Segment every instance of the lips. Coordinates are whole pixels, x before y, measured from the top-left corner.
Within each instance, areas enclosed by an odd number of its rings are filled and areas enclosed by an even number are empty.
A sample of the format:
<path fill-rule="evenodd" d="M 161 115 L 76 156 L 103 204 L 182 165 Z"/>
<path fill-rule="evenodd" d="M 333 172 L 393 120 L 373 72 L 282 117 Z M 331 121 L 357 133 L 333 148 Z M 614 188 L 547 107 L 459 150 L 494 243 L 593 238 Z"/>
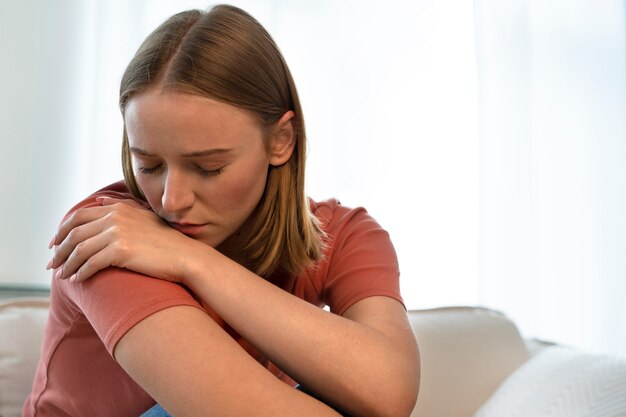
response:
<path fill-rule="evenodd" d="M 207 225 L 208 224 L 199 224 L 183 223 L 169 222 L 170 226 L 174 228 L 182 233 L 186 235 L 196 235 L 202 232 Z"/>

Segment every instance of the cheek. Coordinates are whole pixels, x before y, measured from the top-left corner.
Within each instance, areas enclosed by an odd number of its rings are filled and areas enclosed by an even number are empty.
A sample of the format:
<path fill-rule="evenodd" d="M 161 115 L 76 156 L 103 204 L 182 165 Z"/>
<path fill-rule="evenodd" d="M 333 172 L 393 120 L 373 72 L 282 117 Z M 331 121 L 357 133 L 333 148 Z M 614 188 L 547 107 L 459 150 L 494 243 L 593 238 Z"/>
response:
<path fill-rule="evenodd" d="M 264 191 L 267 178 L 267 166 L 259 165 L 258 169 L 244 170 L 239 171 L 238 175 L 233 175 L 229 180 L 228 184 L 224 184 L 219 190 L 220 198 L 224 207 L 232 210 L 250 212 L 255 208 L 262 196 Z"/>
<path fill-rule="evenodd" d="M 261 172 L 256 175 L 240 175 L 238 179 L 234 179 L 230 187 L 224 187 L 223 197 L 234 205 L 241 206 L 239 207 L 244 210 L 244 206 L 256 205 L 262 196 L 264 191 L 267 177 L 267 171 Z"/>
<path fill-rule="evenodd" d="M 160 182 L 153 179 L 151 180 L 142 175 L 134 177 L 139 188 L 154 211 L 158 211 L 160 207 L 161 203 L 162 191 L 162 187 Z"/>

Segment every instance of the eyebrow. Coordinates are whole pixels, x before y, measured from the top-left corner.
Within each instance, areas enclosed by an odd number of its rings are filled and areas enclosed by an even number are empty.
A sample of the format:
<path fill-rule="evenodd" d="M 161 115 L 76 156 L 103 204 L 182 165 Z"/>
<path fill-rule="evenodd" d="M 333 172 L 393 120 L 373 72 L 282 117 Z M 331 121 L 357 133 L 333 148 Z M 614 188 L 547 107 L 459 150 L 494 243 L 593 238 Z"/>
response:
<path fill-rule="evenodd" d="M 200 157 L 216 155 L 221 155 L 230 153 L 232 149 L 218 148 L 213 148 L 215 149 L 210 149 L 198 151 L 188 153 L 181 155 L 184 157 Z M 130 151 L 134 154 L 142 155 L 143 156 L 152 157 L 157 156 L 150 153 L 140 148 L 134 147 L 129 147 Z"/>

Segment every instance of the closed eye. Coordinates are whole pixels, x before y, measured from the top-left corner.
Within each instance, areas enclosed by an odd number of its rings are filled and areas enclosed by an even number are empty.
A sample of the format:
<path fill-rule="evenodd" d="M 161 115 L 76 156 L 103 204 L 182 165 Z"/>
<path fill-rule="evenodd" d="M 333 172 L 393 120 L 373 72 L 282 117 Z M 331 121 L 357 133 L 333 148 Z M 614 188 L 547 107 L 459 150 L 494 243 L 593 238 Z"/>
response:
<path fill-rule="evenodd" d="M 161 167 L 161 163 L 157 165 L 149 168 L 147 167 L 140 167 L 139 170 L 142 174 L 149 175 L 154 173 Z"/>
<path fill-rule="evenodd" d="M 223 172 L 224 166 L 216 169 L 211 169 L 207 170 L 196 164 L 196 168 L 200 175 L 207 177 L 217 176 Z M 144 175 L 150 175 L 156 173 L 162 166 L 162 164 L 159 164 L 153 167 L 139 167 L 139 172 Z"/>
<path fill-rule="evenodd" d="M 197 166 L 198 170 L 199 170 L 200 174 L 207 177 L 216 176 L 222 173 L 223 171 L 223 167 L 211 170 L 207 170 L 199 166 Z"/>

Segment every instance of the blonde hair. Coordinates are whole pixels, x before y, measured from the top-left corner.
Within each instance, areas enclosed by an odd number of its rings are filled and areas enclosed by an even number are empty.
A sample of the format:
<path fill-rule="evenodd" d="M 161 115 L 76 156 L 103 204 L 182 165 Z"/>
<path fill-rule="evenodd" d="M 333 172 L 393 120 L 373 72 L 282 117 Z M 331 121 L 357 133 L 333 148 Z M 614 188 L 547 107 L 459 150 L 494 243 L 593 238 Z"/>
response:
<path fill-rule="evenodd" d="M 206 11 L 192 10 L 179 13 L 168 19 L 150 34 L 141 45 L 127 67 L 121 82 L 119 103 L 123 115 L 127 103 L 132 97 L 157 85 L 211 98 L 248 110 L 260 119 L 267 130 L 276 124 L 285 112 L 291 110 L 295 113 L 292 119 L 295 142 L 294 152 L 288 162 L 280 166 L 270 166 L 265 191 L 259 204 L 256 224 L 243 251 L 253 271 L 262 276 L 268 276 L 278 270 L 295 275 L 322 258 L 324 250 L 324 233 L 310 210 L 304 190 L 306 138 L 302 111 L 293 79 L 282 55 L 269 34 L 258 21 L 241 9 L 226 5 L 217 5 Z M 129 189 L 137 198 L 145 199 L 135 180 L 126 130 L 124 126 L 122 150 L 123 176 Z"/>

